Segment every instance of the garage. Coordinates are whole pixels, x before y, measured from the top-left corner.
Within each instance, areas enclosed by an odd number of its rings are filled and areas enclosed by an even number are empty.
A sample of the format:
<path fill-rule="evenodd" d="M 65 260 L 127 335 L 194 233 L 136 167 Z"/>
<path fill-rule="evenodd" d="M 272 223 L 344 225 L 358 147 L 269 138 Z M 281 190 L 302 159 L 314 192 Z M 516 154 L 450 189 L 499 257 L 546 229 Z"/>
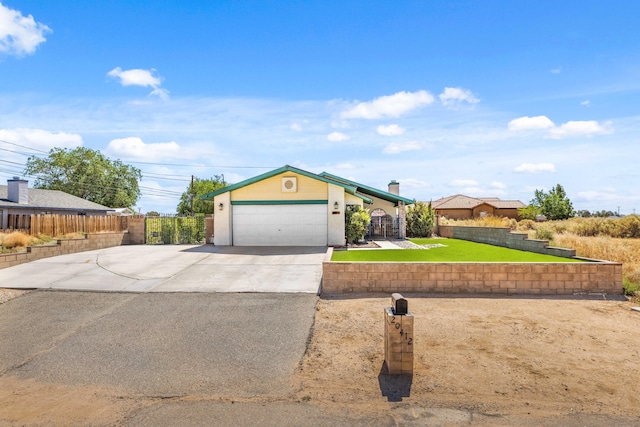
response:
<path fill-rule="evenodd" d="M 253 205 L 234 205 L 232 211 L 233 246 L 328 246 L 328 213 L 326 204 L 300 204 L 272 205 L 257 204 Z"/>

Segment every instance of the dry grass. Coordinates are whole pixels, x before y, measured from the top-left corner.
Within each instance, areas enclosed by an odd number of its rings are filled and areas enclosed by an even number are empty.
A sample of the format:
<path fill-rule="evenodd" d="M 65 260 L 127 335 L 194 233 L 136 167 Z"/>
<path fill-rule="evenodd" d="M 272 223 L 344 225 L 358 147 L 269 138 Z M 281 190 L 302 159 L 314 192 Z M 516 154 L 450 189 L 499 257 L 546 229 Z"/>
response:
<path fill-rule="evenodd" d="M 540 223 L 529 220 L 519 221 L 514 228 L 515 220 L 506 218 L 488 217 L 463 220 L 441 220 L 442 225 L 498 227 L 508 228 L 527 233 L 530 239 L 538 239 L 549 240 L 553 246 L 575 249 L 578 256 L 623 263 L 623 277 L 628 294 L 640 288 L 640 237 L 640 215 L 630 215 L 623 218 L 574 218 L 562 221 L 549 221 Z"/>
<path fill-rule="evenodd" d="M 503 217 L 489 216 L 475 218 L 454 220 L 454 219 L 440 218 L 440 224 L 443 225 L 468 226 L 489 227 L 506 228 L 510 228 L 511 230 L 515 230 L 518 224 L 516 220 Z"/>
<path fill-rule="evenodd" d="M 590 237 L 578 236 L 572 233 L 556 234 L 551 244 L 556 246 L 575 249 L 578 256 L 623 263 L 623 278 L 635 284 L 640 284 L 640 239 L 624 239 L 605 236 Z"/>
<path fill-rule="evenodd" d="M 32 244 L 35 239 L 28 235 L 18 231 L 7 234 L 0 235 L 0 245 L 4 248 L 8 249 L 17 250 L 24 248 Z"/>

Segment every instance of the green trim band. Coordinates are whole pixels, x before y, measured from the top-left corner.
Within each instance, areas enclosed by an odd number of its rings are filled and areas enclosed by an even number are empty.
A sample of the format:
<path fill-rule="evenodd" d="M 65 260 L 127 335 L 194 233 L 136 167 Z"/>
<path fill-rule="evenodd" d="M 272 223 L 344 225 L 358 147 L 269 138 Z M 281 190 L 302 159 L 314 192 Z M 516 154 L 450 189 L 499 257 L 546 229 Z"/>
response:
<path fill-rule="evenodd" d="M 237 201 L 231 201 L 231 205 L 327 205 L 329 200 L 239 200 Z"/>

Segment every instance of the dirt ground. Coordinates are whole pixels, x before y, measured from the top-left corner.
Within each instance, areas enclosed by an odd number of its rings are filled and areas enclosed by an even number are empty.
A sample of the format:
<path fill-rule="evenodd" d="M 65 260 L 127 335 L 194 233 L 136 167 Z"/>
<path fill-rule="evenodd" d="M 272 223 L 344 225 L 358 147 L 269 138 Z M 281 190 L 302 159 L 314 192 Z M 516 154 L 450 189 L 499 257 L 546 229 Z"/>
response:
<path fill-rule="evenodd" d="M 639 302 L 592 300 L 498 298 L 453 298 L 408 296 L 410 310 L 414 315 L 414 376 L 383 376 L 383 309 L 390 305 L 390 297 L 347 297 L 321 298 L 317 304 L 315 322 L 306 353 L 292 381 L 295 392 L 276 400 L 308 403 L 329 412 L 337 411 L 357 419 L 369 419 L 397 409 L 418 413 L 425 408 L 457 409 L 482 414 L 485 421 L 499 415 L 492 424 L 509 425 L 509 416 L 524 417 L 533 425 L 540 419 L 569 414 L 629 417 L 640 416 L 640 312 L 630 310 Z M 40 383 L 5 375 L 0 378 L 0 425 L 54 424 L 59 425 L 109 425 L 125 423 L 131 413 L 159 402 L 157 397 L 135 396 L 98 386 L 71 386 Z M 208 400 L 206 396 L 182 396 L 181 400 Z"/>
<path fill-rule="evenodd" d="M 469 410 L 485 414 L 520 415 L 543 418 L 560 414 L 596 414 L 622 416 L 640 416 L 640 313 L 630 309 L 639 304 L 625 301 L 534 299 L 448 298 L 433 297 L 409 298 L 409 309 L 414 315 L 414 376 L 403 379 L 380 375 L 383 365 L 384 306 L 391 306 L 390 298 L 355 298 L 321 299 L 318 303 L 313 335 L 297 377 L 301 384 L 300 398 L 323 405 L 350 405 L 355 413 L 383 412 L 399 402 L 411 405 Z"/>

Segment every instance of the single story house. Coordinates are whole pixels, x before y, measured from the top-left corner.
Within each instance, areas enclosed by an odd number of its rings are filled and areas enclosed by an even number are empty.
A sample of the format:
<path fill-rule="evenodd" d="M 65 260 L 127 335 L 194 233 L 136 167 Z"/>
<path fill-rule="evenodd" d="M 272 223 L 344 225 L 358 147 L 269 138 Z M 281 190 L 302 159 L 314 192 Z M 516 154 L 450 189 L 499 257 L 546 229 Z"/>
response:
<path fill-rule="evenodd" d="M 202 196 L 202 200 L 213 200 L 215 208 L 214 221 L 214 244 L 225 246 L 342 246 L 346 244 L 345 233 L 345 211 L 348 206 L 355 205 L 379 212 L 396 219 L 400 225 L 398 233 L 404 238 L 405 205 L 413 204 L 413 200 L 399 196 L 399 184 L 393 180 L 387 192 L 327 173 L 316 174 L 287 165 Z"/>
<path fill-rule="evenodd" d="M 108 215 L 117 216 L 132 216 L 137 214 L 134 210 L 124 207 L 126 208 L 114 208 L 113 211 L 109 212 L 108 211 Z"/>
<path fill-rule="evenodd" d="M 453 196 L 446 197 L 432 202 L 432 208 L 436 211 L 436 215 L 442 216 L 452 219 L 465 219 L 490 215 L 509 218 L 520 219 L 518 209 L 527 206 L 519 200 L 501 200 L 498 198 L 476 198 L 458 194 Z"/>
<path fill-rule="evenodd" d="M 34 214 L 53 214 L 103 216 L 114 209 L 71 195 L 60 190 L 49 190 L 28 188 L 28 181 L 15 177 L 8 180 L 7 185 L 0 185 L 0 229 L 10 229 L 23 228 L 18 225 L 24 223 L 22 217 Z"/>

